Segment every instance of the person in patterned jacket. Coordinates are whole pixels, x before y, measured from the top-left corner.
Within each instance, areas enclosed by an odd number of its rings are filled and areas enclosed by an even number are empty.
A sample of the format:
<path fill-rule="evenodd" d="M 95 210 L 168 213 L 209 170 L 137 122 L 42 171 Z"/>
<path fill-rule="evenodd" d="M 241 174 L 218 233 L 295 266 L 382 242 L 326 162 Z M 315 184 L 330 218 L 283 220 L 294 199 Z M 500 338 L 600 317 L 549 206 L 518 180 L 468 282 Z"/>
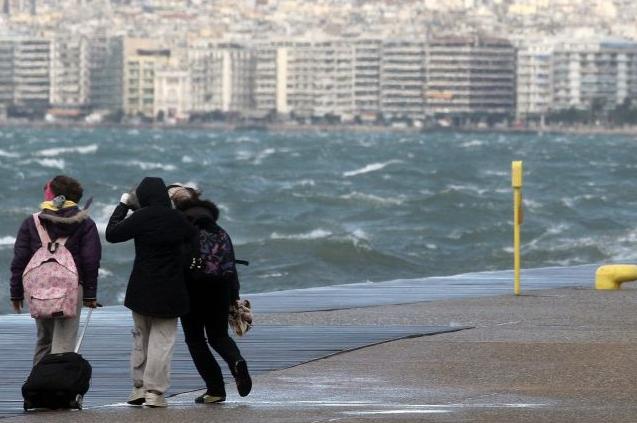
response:
<path fill-rule="evenodd" d="M 200 250 L 205 248 L 209 253 L 199 265 L 200 270 L 185 269 L 186 281 L 190 299 L 190 312 L 181 318 L 186 343 L 195 365 L 206 385 L 207 391 L 195 399 L 196 403 L 210 404 L 222 402 L 227 398 L 221 370 L 206 342 L 222 357 L 229 367 L 235 379 L 238 391 L 241 396 L 248 396 L 252 385 L 246 362 L 235 342 L 228 334 L 228 318 L 230 306 L 239 300 L 239 281 L 235 265 L 235 257 L 231 240 L 226 231 L 217 224 L 219 210 L 213 202 L 201 199 L 198 191 L 191 188 L 172 184 L 168 189 L 169 195 L 174 204 L 200 232 L 199 239 L 190 247 L 197 252 L 193 256 L 199 256 Z"/>

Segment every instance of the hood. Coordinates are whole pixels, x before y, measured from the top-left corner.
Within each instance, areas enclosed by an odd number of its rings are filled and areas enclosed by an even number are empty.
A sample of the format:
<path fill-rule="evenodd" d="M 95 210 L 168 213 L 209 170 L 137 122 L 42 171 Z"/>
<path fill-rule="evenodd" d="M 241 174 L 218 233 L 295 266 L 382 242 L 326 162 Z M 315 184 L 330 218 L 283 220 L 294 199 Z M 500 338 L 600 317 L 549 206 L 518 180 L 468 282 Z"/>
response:
<path fill-rule="evenodd" d="M 179 208 L 185 214 L 189 221 L 199 227 L 205 228 L 216 223 L 219 217 L 219 209 L 212 201 L 193 199 L 185 202 L 181 203 Z"/>
<path fill-rule="evenodd" d="M 56 239 L 60 237 L 68 237 L 79 227 L 82 222 L 89 218 L 88 210 L 81 210 L 77 207 L 71 207 L 58 210 L 59 211 L 43 210 L 39 215 L 39 219 L 49 232 L 49 234 L 52 239 Z"/>
<path fill-rule="evenodd" d="M 145 177 L 136 189 L 136 194 L 140 207 L 155 206 L 161 206 L 170 208 L 171 204 L 164 181 L 160 178 L 156 177 Z"/>

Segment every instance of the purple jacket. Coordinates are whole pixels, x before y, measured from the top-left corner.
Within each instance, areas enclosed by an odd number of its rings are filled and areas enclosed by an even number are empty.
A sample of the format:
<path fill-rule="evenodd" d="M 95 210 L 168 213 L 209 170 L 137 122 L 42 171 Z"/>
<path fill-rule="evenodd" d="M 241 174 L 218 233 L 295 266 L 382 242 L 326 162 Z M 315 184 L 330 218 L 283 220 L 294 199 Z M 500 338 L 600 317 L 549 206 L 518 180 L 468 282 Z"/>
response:
<path fill-rule="evenodd" d="M 101 257 L 101 244 L 96 225 L 86 211 L 81 211 L 76 207 L 61 210 L 57 212 L 45 211 L 39 214 L 40 220 L 53 240 L 59 237 L 69 236 L 65 245 L 73 257 L 78 271 L 80 283 L 83 285 L 84 299 L 96 299 L 98 271 Z M 23 291 L 22 274 L 33 255 L 42 245 L 32 216 L 29 216 L 22 224 L 19 230 L 14 247 L 14 255 L 11 265 L 11 278 L 10 287 L 12 300 L 23 299 Z"/>

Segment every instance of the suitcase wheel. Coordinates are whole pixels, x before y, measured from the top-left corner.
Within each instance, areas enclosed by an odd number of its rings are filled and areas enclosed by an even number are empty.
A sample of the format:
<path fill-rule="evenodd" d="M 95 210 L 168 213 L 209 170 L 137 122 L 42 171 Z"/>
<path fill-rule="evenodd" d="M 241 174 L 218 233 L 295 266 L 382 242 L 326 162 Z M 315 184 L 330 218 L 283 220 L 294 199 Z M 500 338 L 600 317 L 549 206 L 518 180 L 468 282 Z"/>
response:
<path fill-rule="evenodd" d="M 34 408 L 33 405 L 29 400 L 25 400 L 23 404 L 24 411 L 28 411 L 30 409 Z"/>
<path fill-rule="evenodd" d="M 80 410 L 82 409 L 83 397 L 83 396 L 79 394 L 77 395 L 76 395 L 75 399 L 70 402 L 70 406 L 71 408 Z"/>

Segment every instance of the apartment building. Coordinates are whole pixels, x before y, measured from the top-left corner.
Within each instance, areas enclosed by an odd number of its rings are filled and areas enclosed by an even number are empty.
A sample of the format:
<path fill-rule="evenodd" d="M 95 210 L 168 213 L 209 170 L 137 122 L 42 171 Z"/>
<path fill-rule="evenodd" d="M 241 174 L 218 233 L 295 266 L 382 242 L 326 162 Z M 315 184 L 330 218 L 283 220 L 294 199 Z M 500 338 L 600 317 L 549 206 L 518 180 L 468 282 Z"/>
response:
<path fill-rule="evenodd" d="M 43 112 L 49 107 L 50 91 L 50 77 L 49 73 L 51 61 L 51 44 L 49 40 L 38 38 L 21 38 L 14 41 L 13 58 L 13 77 L 14 85 L 13 102 L 16 107 L 24 109 L 30 112 L 37 113 Z"/>
<path fill-rule="evenodd" d="M 50 102 L 52 107 L 79 108 L 89 105 L 90 83 L 89 43 L 85 37 L 74 34 L 59 34 L 52 39 L 51 46 L 50 89 Z"/>
<path fill-rule="evenodd" d="M 287 50 L 274 45 L 273 43 L 266 42 L 255 45 L 255 73 L 254 92 L 255 108 L 260 114 L 277 113 L 282 114 L 287 113 L 287 96 L 284 84 L 279 84 L 280 79 L 286 80 L 282 74 L 281 78 L 277 76 L 287 71 Z"/>
<path fill-rule="evenodd" d="M 124 102 L 123 95 L 124 47 L 124 38 L 121 36 L 109 36 L 104 33 L 98 33 L 89 40 L 89 103 L 92 109 L 96 110 L 114 112 L 122 110 Z"/>
<path fill-rule="evenodd" d="M 255 108 L 260 114 L 275 113 L 279 115 L 286 115 L 293 113 L 298 116 L 310 117 L 314 115 L 315 97 L 314 89 L 315 83 L 315 61 L 313 45 L 310 41 L 298 40 L 296 41 L 275 41 L 260 43 L 255 46 L 255 58 L 254 91 Z"/>
<path fill-rule="evenodd" d="M 380 61 L 379 96 L 380 111 L 385 118 L 407 118 L 417 120 L 424 119 L 424 92 L 426 84 L 425 73 L 425 43 L 420 41 L 400 40 L 388 40 L 383 42 Z"/>
<path fill-rule="evenodd" d="M 192 106 L 191 86 L 190 75 L 187 70 L 177 69 L 167 67 L 161 68 L 155 69 L 154 105 L 155 117 L 160 116 L 165 120 L 170 121 L 184 121 L 188 119 Z"/>
<path fill-rule="evenodd" d="M 571 108 L 586 109 L 597 108 L 609 110 L 620 104 L 627 98 L 634 98 L 637 94 L 637 42 L 619 39 L 599 39 L 587 41 L 576 41 L 572 40 L 558 42 L 555 47 L 553 59 L 553 76 L 554 84 L 553 93 L 554 109 L 558 110 Z"/>
<path fill-rule="evenodd" d="M 516 89 L 517 94 L 516 103 L 516 117 L 523 120 L 530 119 L 537 119 L 549 112 L 553 103 L 553 45 L 544 43 L 530 43 L 519 47 L 517 54 Z"/>
<path fill-rule="evenodd" d="M 380 89 L 381 67 L 381 56 L 383 43 L 381 39 L 358 39 L 353 41 L 353 94 L 354 98 L 353 113 L 357 118 L 364 122 L 375 121 L 380 113 Z M 385 71 L 389 70 L 386 63 Z"/>
<path fill-rule="evenodd" d="M 194 112 L 201 113 L 216 111 L 244 113 L 254 109 L 254 79 L 256 64 L 256 56 L 254 51 L 240 44 L 234 43 L 198 42 L 191 47 L 188 54 L 189 66 L 192 76 L 192 108 Z"/>
<path fill-rule="evenodd" d="M 10 40 L 4 40 L 0 39 L 0 104 L 5 108 L 13 103 L 14 95 L 14 53 L 15 43 Z"/>
<path fill-rule="evenodd" d="M 515 111 L 515 81 L 516 51 L 509 41 L 505 40 L 476 36 L 446 37 L 431 40 L 428 44 L 426 64 L 427 73 L 426 96 L 426 105 L 427 113 L 437 117 L 451 118 L 459 123 L 478 121 L 485 119 L 495 121 L 510 118 Z"/>
<path fill-rule="evenodd" d="M 123 77 L 124 83 L 123 96 L 124 100 L 123 109 L 127 116 L 142 116 L 147 118 L 154 119 L 158 112 L 155 108 L 155 74 L 157 70 L 166 68 L 171 65 L 171 50 L 162 46 L 159 42 L 149 39 L 126 38 L 124 42 L 124 68 Z"/>
<path fill-rule="evenodd" d="M 312 49 L 313 63 L 312 70 L 314 83 L 313 88 L 314 116 L 323 117 L 329 115 L 339 116 L 344 121 L 353 121 L 354 101 L 354 94 L 353 61 L 354 53 L 353 44 L 348 40 L 328 40 L 314 43 Z"/>

